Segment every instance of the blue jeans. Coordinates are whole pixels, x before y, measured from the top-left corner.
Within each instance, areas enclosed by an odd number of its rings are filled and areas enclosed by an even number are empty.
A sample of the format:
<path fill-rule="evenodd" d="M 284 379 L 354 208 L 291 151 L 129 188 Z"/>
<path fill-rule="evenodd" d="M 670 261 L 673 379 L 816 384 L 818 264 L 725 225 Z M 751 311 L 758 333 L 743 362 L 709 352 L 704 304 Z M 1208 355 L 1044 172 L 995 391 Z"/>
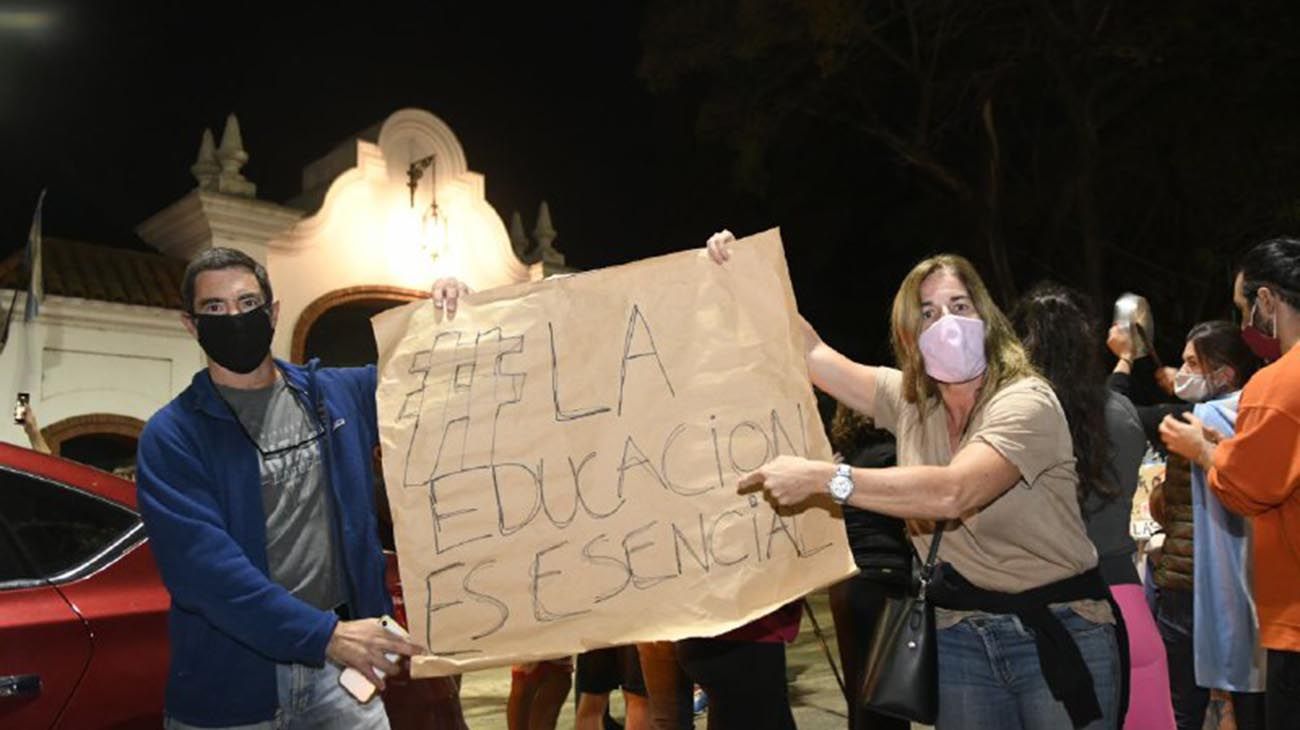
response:
<path fill-rule="evenodd" d="M 1053 697 L 1042 674 L 1033 634 L 1013 615 L 980 615 L 967 618 L 953 626 L 938 631 L 939 687 L 939 715 L 935 728 L 942 730 L 997 728 L 1001 730 L 1059 730 L 1073 727 L 1064 705 Z M 1120 664 L 1113 625 L 1092 623 L 1067 608 L 1058 608 L 1055 613 L 1073 637 L 1091 674 L 1103 718 L 1087 726 L 1088 730 L 1113 730 L 1118 727 Z"/>
<path fill-rule="evenodd" d="M 365 704 L 361 704 L 338 683 L 341 668 L 328 662 L 320 668 L 294 664 L 277 666 L 277 685 L 279 705 L 273 718 L 267 721 L 250 725 L 230 726 L 221 730 L 291 730 L 317 728 L 324 730 L 388 730 L 389 724 L 382 700 L 377 695 Z M 196 726 L 188 725 L 168 716 L 164 723 L 165 730 L 199 730 Z"/>

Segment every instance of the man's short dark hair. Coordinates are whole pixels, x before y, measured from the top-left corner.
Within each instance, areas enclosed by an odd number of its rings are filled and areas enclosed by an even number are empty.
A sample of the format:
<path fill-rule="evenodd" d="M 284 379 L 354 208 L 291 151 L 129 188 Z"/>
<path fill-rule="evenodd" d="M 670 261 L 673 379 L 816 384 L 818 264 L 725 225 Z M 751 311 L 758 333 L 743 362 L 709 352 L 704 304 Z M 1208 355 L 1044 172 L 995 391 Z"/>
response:
<path fill-rule="evenodd" d="M 181 297 L 185 311 L 191 314 L 195 313 L 195 283 L 198 276 L 202 272 L 236 268 L 243 268 L 251 272 L 257 280 L 266 304 L 273 301 L 272 288 L 265 267 L 243 252 L 232 248 L 216 247 L 204 251 L 190 261 L 184 273 L 181 285 Z"/>

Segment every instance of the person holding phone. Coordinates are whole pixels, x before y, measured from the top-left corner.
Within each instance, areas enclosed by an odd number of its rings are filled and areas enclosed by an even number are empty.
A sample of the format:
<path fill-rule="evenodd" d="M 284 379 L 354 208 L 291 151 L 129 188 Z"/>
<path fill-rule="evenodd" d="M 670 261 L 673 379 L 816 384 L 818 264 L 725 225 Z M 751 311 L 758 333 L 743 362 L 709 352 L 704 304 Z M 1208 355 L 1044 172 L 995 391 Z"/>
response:
<path fill-rule="evenodd" d="M 139 440 L 137 482 L 141 514 L 161 576 L 172 597 L 169 619 L 171 659 L 165 698 L 166 728 L 388 728 L 382 702 L 360 703 L 339 684 L 344 668 L 351 668 L 382 690 L 384 673 L 398 672 L 397 658 L 424 652 L 421 646 L 384 629 L 379 617 L 393 610 L 385 583 L 385 561 L 377 532 L 371 452 L 378 440 L 375 369 L 301 366 L 273 359 L 269 350 L 279 311 L 265 268 L 241 251 L 213 247 L 190 261 L 181 284 L 184 326 L 206 353 L 209 365 L 195 375 L 189 387 L 150 418 Z M 452 278 L 434 284 L 434 301 L 452 317 L 464 285 Z"/>
<path fill-rule="evenodd" d="M 35 412 L 30 403 L 29 393 L 18 393 L 14 417 L 15 423 L 22 426 L 27 437 L 31 448 L 35 451 L 45 454 L 51 454 L 52 450 L 41 431 Z"/>

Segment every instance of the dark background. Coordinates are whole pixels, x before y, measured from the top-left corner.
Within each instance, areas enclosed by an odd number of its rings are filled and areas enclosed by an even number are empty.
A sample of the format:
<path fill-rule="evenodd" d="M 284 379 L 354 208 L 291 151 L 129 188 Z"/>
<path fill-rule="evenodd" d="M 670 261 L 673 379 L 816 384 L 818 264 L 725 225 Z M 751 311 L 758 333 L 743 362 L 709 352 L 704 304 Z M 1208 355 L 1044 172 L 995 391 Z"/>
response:
<path fill-rule="evenodd" d="M 1051 277 L 1095 295 L 1104 317 L 1115 294 L 1132 288 L 1153 300 L 1161 346 L 1174 357 L 1187 326 L 1226 313 L 1234 257 L 1265 236 L 1300 229 L 1300 146 L 1295 133 L 1300 82 L 1300 2 L 885 1 L 807 0 L 615 2 L 358 4 L 335 10 L 321 5 L 115 2 L 0 4 L 0 12 L 45 11 L 53 20 L 42 32 L 0 27 L 0 247 L 6 253 L 22 248 L 38 191 L 47 186 L 46 234 L 142 249 L 133 226 L 193 188 L 189 171 L 204 127 L 219 135 L 227 112 L 237 113 L 251 160 L 243 171 L 264 199 L 283 201 L 298 193 L 301 168 L 350 135 L 407 106 L 429 109 L 452 126 L 502 218 L 519 209 L 531 230 L 539 201 L 548 200 L 568 263 L 585 270 L 694 246 L 724 225 L 741 234 L 781 225 L 801 308 L 830 342 L 859 358 L 886 359 L 887 308 L 900 279 L 921 256 L 946 249 L 972 257 L 1004 304 L 1040 278 Z"/>

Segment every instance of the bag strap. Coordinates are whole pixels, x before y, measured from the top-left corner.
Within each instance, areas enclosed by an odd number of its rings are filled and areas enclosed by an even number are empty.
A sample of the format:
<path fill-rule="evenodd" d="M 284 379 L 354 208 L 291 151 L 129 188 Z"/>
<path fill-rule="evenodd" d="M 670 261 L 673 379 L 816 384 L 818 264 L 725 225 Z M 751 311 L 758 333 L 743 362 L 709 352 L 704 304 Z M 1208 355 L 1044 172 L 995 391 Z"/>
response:
<path fill-rule="evenodd" d="M 936 524 L 935 529 L 926 559 L 920 569 L 918 598 L 923 602 L 926 598 L 927 587 L 932 578 L 935 567 L 939 547 L 944 532 L 947 526 L 946 520 Z"/>

